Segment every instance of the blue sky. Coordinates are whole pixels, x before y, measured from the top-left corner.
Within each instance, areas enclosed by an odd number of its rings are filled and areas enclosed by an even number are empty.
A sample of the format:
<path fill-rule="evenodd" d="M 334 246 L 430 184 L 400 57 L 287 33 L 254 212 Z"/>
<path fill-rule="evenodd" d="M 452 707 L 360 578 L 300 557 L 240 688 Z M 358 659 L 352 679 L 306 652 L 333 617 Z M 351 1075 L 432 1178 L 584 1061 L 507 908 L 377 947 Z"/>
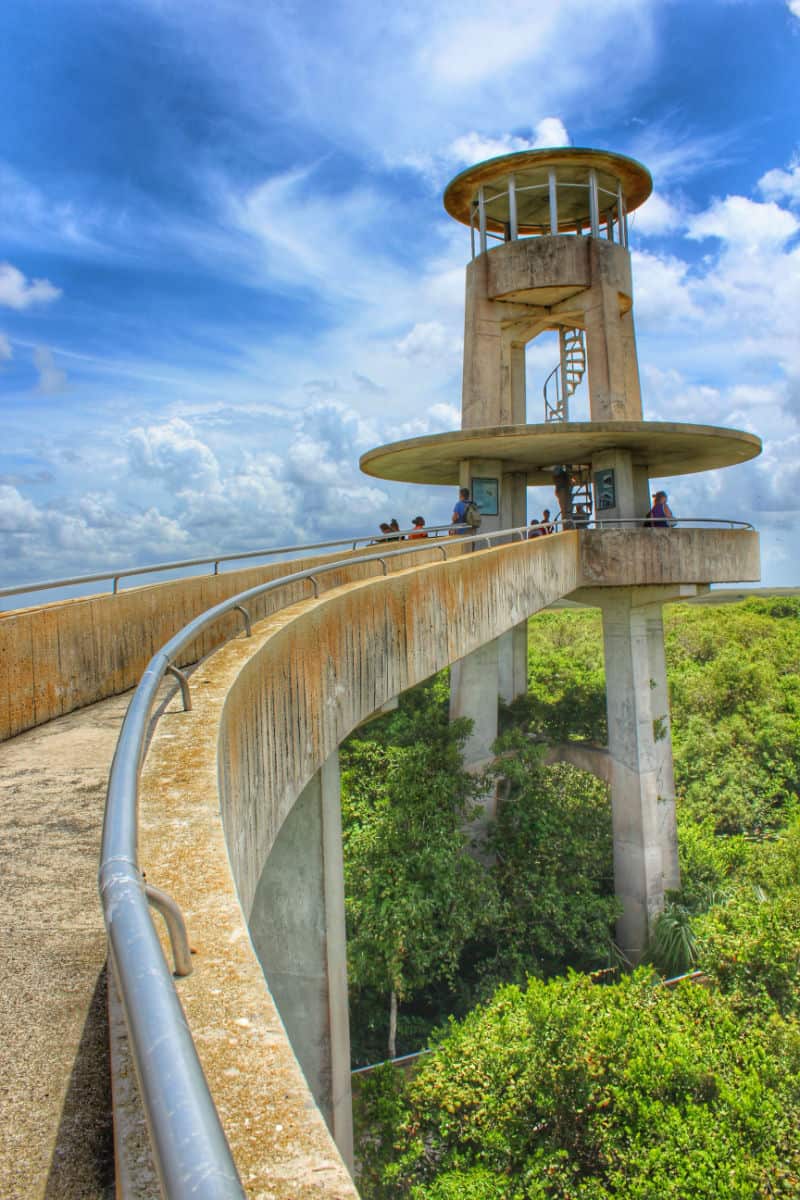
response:
<path fill-rule="evenodd" d="M 597 146 L 633 155 L 651 168 L 656 191 L 633 220 L 635 312 L 646 418 L 726 424 L 760 433 L 765 453 L 749 465 L 668 482 L 676 514 L 750 519 L 761 529 L 764 583 L 798 586 L 800 463 L 800 0 L 552 0 L 548 5 L 515 0 L 381 6 L 357 0 L 331 6 L 287 0 L 112 0 L 5 0 L 0 9 L 0 385 L 4 434 L 0 451 L 0 520 L 5 584 L 371 530 L 390 516 L 446 521 L 453 506 L 450 490 L 385 484 L 359 474 L 358 454 L 387 440 L 459 427 L 464 274 L 470 235 L 441 208 L 442 188 L 461 168 L 494 154 L 539 145 Z M 529 420 L 540 421 L 540 386 L 557 356 L 552 338 L 528 347 Z M 549 502 L 548 493 L 531 491 L 531 512 Z"/>

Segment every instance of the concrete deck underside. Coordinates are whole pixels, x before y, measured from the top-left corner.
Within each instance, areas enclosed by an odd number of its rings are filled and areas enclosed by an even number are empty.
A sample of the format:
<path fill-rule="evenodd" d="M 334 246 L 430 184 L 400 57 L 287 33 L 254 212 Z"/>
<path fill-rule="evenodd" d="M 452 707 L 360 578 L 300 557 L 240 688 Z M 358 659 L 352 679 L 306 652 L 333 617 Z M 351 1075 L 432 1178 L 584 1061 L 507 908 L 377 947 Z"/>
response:
<path fill-rule="evenodd" d="M 247 924 L 256 890 L 283 821 L 307 783 L 348 733 L 381 704 L 576 589 L 603 583 L 639 587 L 670 582 L 736 581 L 758 576 L 757 537 L 746 532 L 686 530 L 592 535 L 569 533 L 442 560 L 434 549 L 425 552 L 426 564 L 367 579 L 367 565 L 357 567 L 360 578 L 346 583 L 342 574 L 328 592 L 263 619 L 250 639 L 237 638 L 208 659 L 192 676 L 193 710 L 168 712 L 159 724 L 145 767 L 142 788 L 142 864 L 150 881 L 172 893 L 185 910 L 197 955 L 195 972 L 177 987 L 244 1183 L 253 1197 L 346 1196 L 355 1195 L 293 1056 L 249 940 Z"/>

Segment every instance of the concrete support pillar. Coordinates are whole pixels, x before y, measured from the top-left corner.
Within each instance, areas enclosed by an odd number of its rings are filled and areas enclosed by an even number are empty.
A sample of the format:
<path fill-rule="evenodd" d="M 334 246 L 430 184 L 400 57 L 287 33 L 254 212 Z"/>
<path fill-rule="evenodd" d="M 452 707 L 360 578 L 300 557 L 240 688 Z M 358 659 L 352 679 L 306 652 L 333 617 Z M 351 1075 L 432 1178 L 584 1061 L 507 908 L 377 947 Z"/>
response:
<path fill-rule="evenodd" d="M 636 605 L 635 589 L 615 588 L 602 601 L 613 825 L 615 888 L 624 908 L 616 930 L 620 947 L 631 961 L 637 962 L 645 949 L 654 918 L 663 908 L 665 891 L 679 886 L 674 790 L 661 611 L 660 604 Z"/>
<path fill-rule="evenodd" d="M 499 690 L 498 639 L 494 639 L 459 661 L 450 665 L 450 719 L 469 717 L 473 722 L 473 730 L 464 748 L 464 764 L 469 768 L 485 762 L 492 756 L 492 746 L 497 737 L 498 729 L 498 694 Z"/>
<path fill-rule="evenodd" d="M 508 703 L 527 692 L 528 625 L 527 620 L 520 623 L 507 633 L 498 637 L 498 679 L 499 695 L 502 700 Z"/>
<path fill-rule="evenodd" d="M 311 1090 L 348 1168 L 353 1171 L 353 1145 L 346 949 L 339 768 L 335 752 L 306 786 L 280 831 L 257 888 L 250 919 L 250 934 L 293 1048 Z"/>

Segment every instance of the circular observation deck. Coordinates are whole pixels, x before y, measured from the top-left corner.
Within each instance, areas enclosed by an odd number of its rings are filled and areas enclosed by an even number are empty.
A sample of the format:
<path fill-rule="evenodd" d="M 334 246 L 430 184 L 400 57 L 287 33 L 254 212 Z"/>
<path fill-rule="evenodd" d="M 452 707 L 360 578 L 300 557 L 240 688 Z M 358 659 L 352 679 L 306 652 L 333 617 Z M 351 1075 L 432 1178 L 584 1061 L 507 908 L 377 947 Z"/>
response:
<path fill-rule="evenodd" d="M 628 245 L 627 214 L 642 204 L 652 192 L 652 178 L 646 168 L 634 159 L 606 151 L 570 147 L 518 152 L 488 160 L 464 170 L 449 183 L 444 194 L 444 208 L 454 218 L 470 227 L 475 251 L 475 232 L 479 232 L 481 253 L 487 249 L 487 238 L 513 242 L 521 237 L 572 233 L 606 237 L 623 245 Z"/>
<path fill-rule="evenodd" d="M 500 460 L 505 474 L 524 473 L 529 486 L 551 483 L 554 467 L 588 465 L 597 454 L 610 449 L 630 450 L 634 466 L 646 467 L 650 477 L 690 474 L 746 462 L 761 453 L 761 440 L 750 432 L 699 425 L 659 422 L 595 421 L 576 423 L 551 422 L 542 424 L 469 429 L 404 440 L 375 448 L 362 455 L 359 468 L 368 475 L 393 481 L 458 486 L 460 464 L 466 460 L 483 459 Z"/>

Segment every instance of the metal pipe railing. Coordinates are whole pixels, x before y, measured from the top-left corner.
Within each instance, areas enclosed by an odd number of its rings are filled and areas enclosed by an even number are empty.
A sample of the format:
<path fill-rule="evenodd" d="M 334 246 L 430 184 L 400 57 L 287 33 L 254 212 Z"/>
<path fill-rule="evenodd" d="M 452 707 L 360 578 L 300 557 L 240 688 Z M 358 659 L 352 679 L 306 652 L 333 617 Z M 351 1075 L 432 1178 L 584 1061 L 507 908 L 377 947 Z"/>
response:
<path fill-rule="evenodd" d="M 415 530 L 409 529 L 386 535 L 367 534 L 359 536 L 291 546 L 275 547 L 229 554 L 203 557 L 95 573 L 53 580 L 35 582 L 0 588 L 0 598 L 96 582 L 111 581 L 113 594 L 117 594 L 119 580 L 136 576 L 206 565 L 213 566 L 212 574 L 219 574 L 219 564 L 237 561 L 294 554 L 317 549 L 330 549 L 350 544 L 355 551 L 361 543 L 365 546 L 395 540 L 401 536 L 408 537 Z M 450 524 L 425 527 L 426 534 L 440 536 L 449 532 Z"/>
<path fill-rule="evenodd" d="M 318 596 L 319 576 L 374 561 L 387 575 L 391 560 L 433 548 L 421 538 L 393 550 L 322 564 L 263 583 L 229 598 L 194 619 L 168 641 L 150 660 L 126 712 L 111 769 L 104 821 L 98 883 L 113 963 L 162 1192 L 170 1200 L 242 1200 L 245 1195 L 149 912 L 149 903 L 155 903 L 168 919 L 177 972 L 189 970 L 188 941 L 179 908 L 168 895 L 144 881 L 138 865 L 138 787 L 151 715 L 164 675 L 175 672 L 173 662 L 184 648 L 216 621 L 234 610 L 247 612 L 247 602 L 300 581 L 311 581 Z M 463 525 L 455 542 L 438 541 L 435 547 L 446 561 L 448 544 L 462 546 L 529 538 L 532 532 L 553 528 L 554 523 L 475 533 Z M 185 708 L 189 708 L 188 687 L 182 688 Z"/>

